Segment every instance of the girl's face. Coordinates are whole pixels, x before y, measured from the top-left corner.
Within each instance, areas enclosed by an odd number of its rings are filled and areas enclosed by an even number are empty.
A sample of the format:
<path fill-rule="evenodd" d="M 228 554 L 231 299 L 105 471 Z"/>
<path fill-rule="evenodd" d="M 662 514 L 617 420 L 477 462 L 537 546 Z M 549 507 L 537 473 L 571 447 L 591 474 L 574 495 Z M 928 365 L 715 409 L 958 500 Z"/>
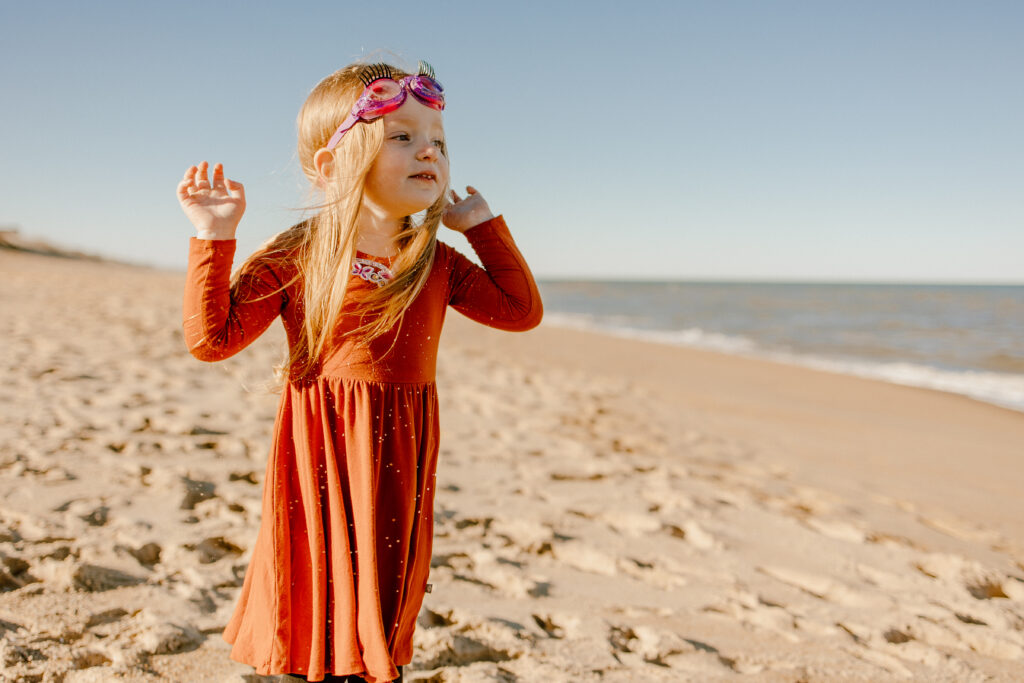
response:
<path fill-rule="evenodd" d="M 408 97 L 401 107 L 383 117 L 384 143 L 366 178 L 363 203 L 377 215 L 389 218 L 402 218 L 424 210 L 438 200 L 448 183 L 449 169 L 445 146 L 442 116 L 441 112 L 421 104 L 415 97 Z"/>

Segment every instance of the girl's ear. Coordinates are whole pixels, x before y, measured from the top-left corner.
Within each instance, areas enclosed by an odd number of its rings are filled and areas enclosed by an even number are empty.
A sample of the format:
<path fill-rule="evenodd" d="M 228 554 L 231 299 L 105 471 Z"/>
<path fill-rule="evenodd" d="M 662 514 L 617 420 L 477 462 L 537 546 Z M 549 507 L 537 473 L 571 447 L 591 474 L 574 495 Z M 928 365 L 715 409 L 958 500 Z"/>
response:
<path fill-rule="evenodd" d="M 325 148 L 320 148 L 314 155 L 313 160 L 313 164 L 317 172 L 319 185 L 324 186 L 332 178 L 334 170 L 334 157 L 333 153 Z"/>

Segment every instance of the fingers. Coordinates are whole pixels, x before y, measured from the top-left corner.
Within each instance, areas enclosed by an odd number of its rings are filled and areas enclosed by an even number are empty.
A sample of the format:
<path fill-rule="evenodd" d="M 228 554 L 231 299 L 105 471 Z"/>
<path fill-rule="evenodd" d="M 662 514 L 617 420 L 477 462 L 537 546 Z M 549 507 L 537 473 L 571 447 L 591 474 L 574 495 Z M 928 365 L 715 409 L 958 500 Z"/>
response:
<path fill-rule="evenodd" d="M 195 175 L 197 170 L 197 166 L 191 166 L 185 173 L 183 179 L 180 183 L 190 187 L 194 186 L 195 182 Z"/>
<path fill-rule="evenodd" d="M 450 190 L 450 196 L 453 202 L 457 203 L 458 202 L 463 200 L 454 190 Z M 478 191 L 475 187 L 471 186 L 466 186 L 467 198 L 471 195 L 477 195 Z"/>
<path fill-rule="evenodd" d="M 197 170 L 197 166 L 191 166 L 186 171 L 182 179 L 177 186 L 177 196 L 181 202 L 189 199 L 193 190 L 195 189 L 195 175 Z"/>
<path fill-rule="evenodd" d="M 208 162 L 204 160 L 199 164 L 197 172 L 196 185 L 198 189 L 210 189 L 210 183 L 208 177 Z"/>
<path fill-rule="evenodd" d="M 245 198 L 244 187 L 242 183 L 229 179 L 225 179 L 225 189 L 229 195 L 233 198 L 241 199 L 244 204 Z"/>
<path fill-rule="evenodd" d="M 223 164 L 217 163 L 214 167 L 212 189 L 225 189 L 225 182 Z"/>
<path fill-rule="evenodd" d="M 207 161 L 203 161 L 197 166 L 192 166 L 188 168 L 178 186 L 177 191 L 179 198 L 187 199 L 191 192 L 197 192 L 201 190 L 221 190 L 228 194 L 244 199 L 244 188 L 242 183 L 225 178 L 223 163 L 217 163 L 214 167 L 212 185 L 207 176 L 209 165 Z"/>
<path fill-rule="evenodd" d="M 227 194 L 233 198 L 241 199 L 244 202 L 245 197 L 242 183 L 229 179 L 225 178 L 224 173 L 223 164 L 217 163 L 214 168 L 213 183 L 212 190 L 222 190 Z"/>

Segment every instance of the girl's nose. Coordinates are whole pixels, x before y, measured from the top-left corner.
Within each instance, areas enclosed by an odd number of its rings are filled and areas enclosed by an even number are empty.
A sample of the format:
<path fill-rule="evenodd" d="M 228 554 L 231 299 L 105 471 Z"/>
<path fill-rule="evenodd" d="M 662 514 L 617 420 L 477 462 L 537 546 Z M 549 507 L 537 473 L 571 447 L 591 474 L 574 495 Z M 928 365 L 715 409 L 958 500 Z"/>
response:
<path fill-rule="evenodd" d="M 433 142 L 428 142 L 421 147 L 417 156 L 420 160 L 436 160 L 439 153 L 438 147 Z"/>

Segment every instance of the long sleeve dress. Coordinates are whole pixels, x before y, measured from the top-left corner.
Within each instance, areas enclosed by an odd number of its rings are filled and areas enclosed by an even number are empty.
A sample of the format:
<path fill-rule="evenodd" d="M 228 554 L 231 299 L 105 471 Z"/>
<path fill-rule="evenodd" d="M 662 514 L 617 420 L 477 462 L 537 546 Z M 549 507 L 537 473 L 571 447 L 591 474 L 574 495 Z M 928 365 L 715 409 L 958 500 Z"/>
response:
<path fill-rule="evenodd" d="M 482 268 L 439 240 L 426 284 L 394 329 L 367 345 L 337 334 L 326 350 L 315 379 L 289 382 L 282 391 L 266 470 L 260 527 L 235 611 L 224 632 L 233 659 L 254 666 L 258 674 L 299 673 L 316 682 L 326 675 L 360 674 L 370 681 L 391 681 L 412 658 L 412 635 L 427 586 L 432 547 L 434 486 L 439 440 L 438 402 L 434 377 L 438 345 L 447 305 L 482 324 L 506 330 L 527 330 L 539 324 L 543 309 L 535 281 L 500 215 L 463 233 L 483 263 Z M 229 282 L 236 241 L 191 239 L 184 303 L 184 333 L 191 354 L 209 362 L 229 357 L 254 341 L 280 314 L 290 343 L 294 345 L 302 324 L 302 286 L 285 267 L 254 261 L 232 287 Z M 347 288 L 373 287 L 390 259 L 359 252 Z M 359 323 L 357 314 L 343 312 L 336 331 L 351 329 Z"/>

